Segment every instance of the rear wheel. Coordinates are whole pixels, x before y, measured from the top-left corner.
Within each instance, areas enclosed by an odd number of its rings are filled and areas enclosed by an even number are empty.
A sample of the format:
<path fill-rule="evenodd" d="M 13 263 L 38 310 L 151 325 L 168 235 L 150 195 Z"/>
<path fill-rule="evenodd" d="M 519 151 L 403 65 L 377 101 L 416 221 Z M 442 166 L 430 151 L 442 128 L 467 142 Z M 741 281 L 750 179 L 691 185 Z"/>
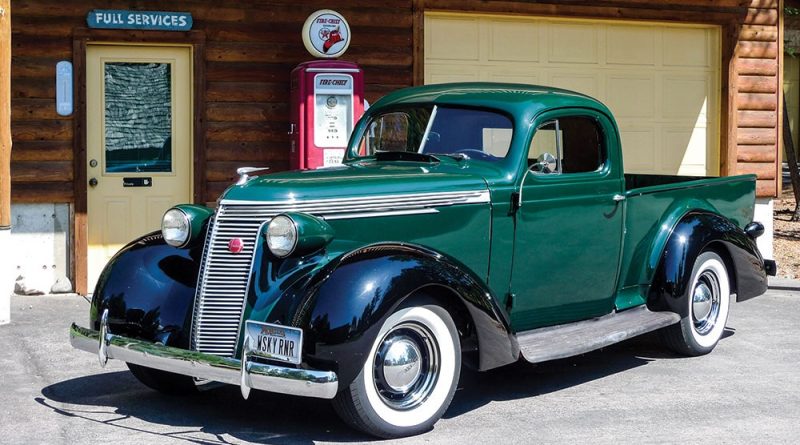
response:
<path fill-rule="evenodd" d="M 685 298 L 688 309 L 687 314 L 679 323 L 665 328 L 660 331 L 665 344 L 671 349 L 684 355 L 695 356 L 706 354 L 712 351 L 723 335 L 729 311 L 730 299 L 730 279 L 724 262 L 719 255 L 711 251 L 707 251 L 698 256 L 693 269 L 690 284 L 687 288 Z"/>
<path fill-rule="evenodd" d="M 367 433 L 384 438 L 408 436 L 428 431 L 448 407 L 454 394 L 460 374 L 461 362 L 460 343 L 455 325 L 449 313 L 443 307 L 433 304 L 399 309 L 384 322 L 360 373 L 348 388 L 339 393 L 334 400 L 334 407 L 341 418 L 354 427 Z"/>
<path fill-rule="evenodd" d="M 128 362 L 127 365 L 133 375 L 142 383 L 150 388 L 163 393 L 174 395 L 182 395 L 193 394 L 197 392 L 197 388 L 192 377 L 137 365 Z"/>

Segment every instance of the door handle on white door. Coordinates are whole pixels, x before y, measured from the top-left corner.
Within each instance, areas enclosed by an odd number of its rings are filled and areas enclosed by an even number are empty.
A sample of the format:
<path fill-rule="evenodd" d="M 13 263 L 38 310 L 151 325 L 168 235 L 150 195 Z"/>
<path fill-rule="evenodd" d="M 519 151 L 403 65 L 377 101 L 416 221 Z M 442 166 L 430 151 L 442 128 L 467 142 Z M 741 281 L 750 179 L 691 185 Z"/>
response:
<path fill-rule="evenodd" d="M 91 178 L 89 181 L 89 185 L 92 187 L 96 187 L 98 183 L 98 180 L 95 178 Z"/>

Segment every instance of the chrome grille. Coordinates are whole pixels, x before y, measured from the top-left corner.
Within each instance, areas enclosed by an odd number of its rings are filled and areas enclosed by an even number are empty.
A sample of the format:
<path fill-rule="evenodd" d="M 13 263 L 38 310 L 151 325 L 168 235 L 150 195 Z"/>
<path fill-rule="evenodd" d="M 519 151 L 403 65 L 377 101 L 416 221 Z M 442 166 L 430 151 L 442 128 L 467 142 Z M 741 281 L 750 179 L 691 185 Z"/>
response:
<path fill-rule="evenodd" d="M 233 356 L 237 345 L 253 260 L 255 243 L 262 226 L 270 221 L 272 217 L 288 211 L 306 212 L 328 219 L 355 218 L 435 212 L 437 207 L 464 204 L 489 203 L 489 192 L 485 190 L 459 192 L 423 193 L 415 194 L 273 202 L 222 200 L 210 228 L 203 256 L 195 306 L 192 330 L 192 348 L 197 351 L 228 357 Z M 240 238 L 245 246 L 241 253 L 233 254 L 228 249 L 228 243 L 235 238 Z"/>
<path fill-rule="evenodd" d="M 251 216 L 234 206 L 223 205 L 219 208 L 210 231 L 203 258 L 194 314 L 192 345 L 194 350 L 231 358 L 235 352 L 248 285 L 255 244 L 261 225 L 265 222 L 265 218 L 258 215 Z M 240 238 L 243 242 L 243 250 L 236 255 L 228 250 L 229 242 L 235 238 Z"/>

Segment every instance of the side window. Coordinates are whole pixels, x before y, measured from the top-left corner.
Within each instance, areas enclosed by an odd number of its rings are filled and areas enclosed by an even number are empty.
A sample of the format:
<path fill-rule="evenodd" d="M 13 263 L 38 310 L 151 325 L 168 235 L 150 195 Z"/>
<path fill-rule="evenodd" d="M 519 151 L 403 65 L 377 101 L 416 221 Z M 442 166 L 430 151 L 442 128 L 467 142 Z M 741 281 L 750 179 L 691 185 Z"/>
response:
<path fill-rule="evenodd" d="M 593 118 L 581 116 L 563 118 L 547 122 L 538 128 L 529 148 L 528 162 L 534 172 L 543 174 L 580 173 L 597 171 L 604 165 L 607 155 L 603 142 L 602 132 L 597 121 Z"/>

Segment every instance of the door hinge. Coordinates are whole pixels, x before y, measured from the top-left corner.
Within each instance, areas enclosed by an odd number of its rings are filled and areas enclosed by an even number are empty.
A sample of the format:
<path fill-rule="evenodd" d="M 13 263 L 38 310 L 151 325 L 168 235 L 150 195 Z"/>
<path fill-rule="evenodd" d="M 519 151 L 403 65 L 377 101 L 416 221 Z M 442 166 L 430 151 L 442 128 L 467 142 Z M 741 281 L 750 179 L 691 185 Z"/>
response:
<path fill-rule="evenodd" d="M 516 295 L 513 293 L 509 293 L 507 294 L 506 303 L 506 310 L 509 311 L 512 309 Z"/>

